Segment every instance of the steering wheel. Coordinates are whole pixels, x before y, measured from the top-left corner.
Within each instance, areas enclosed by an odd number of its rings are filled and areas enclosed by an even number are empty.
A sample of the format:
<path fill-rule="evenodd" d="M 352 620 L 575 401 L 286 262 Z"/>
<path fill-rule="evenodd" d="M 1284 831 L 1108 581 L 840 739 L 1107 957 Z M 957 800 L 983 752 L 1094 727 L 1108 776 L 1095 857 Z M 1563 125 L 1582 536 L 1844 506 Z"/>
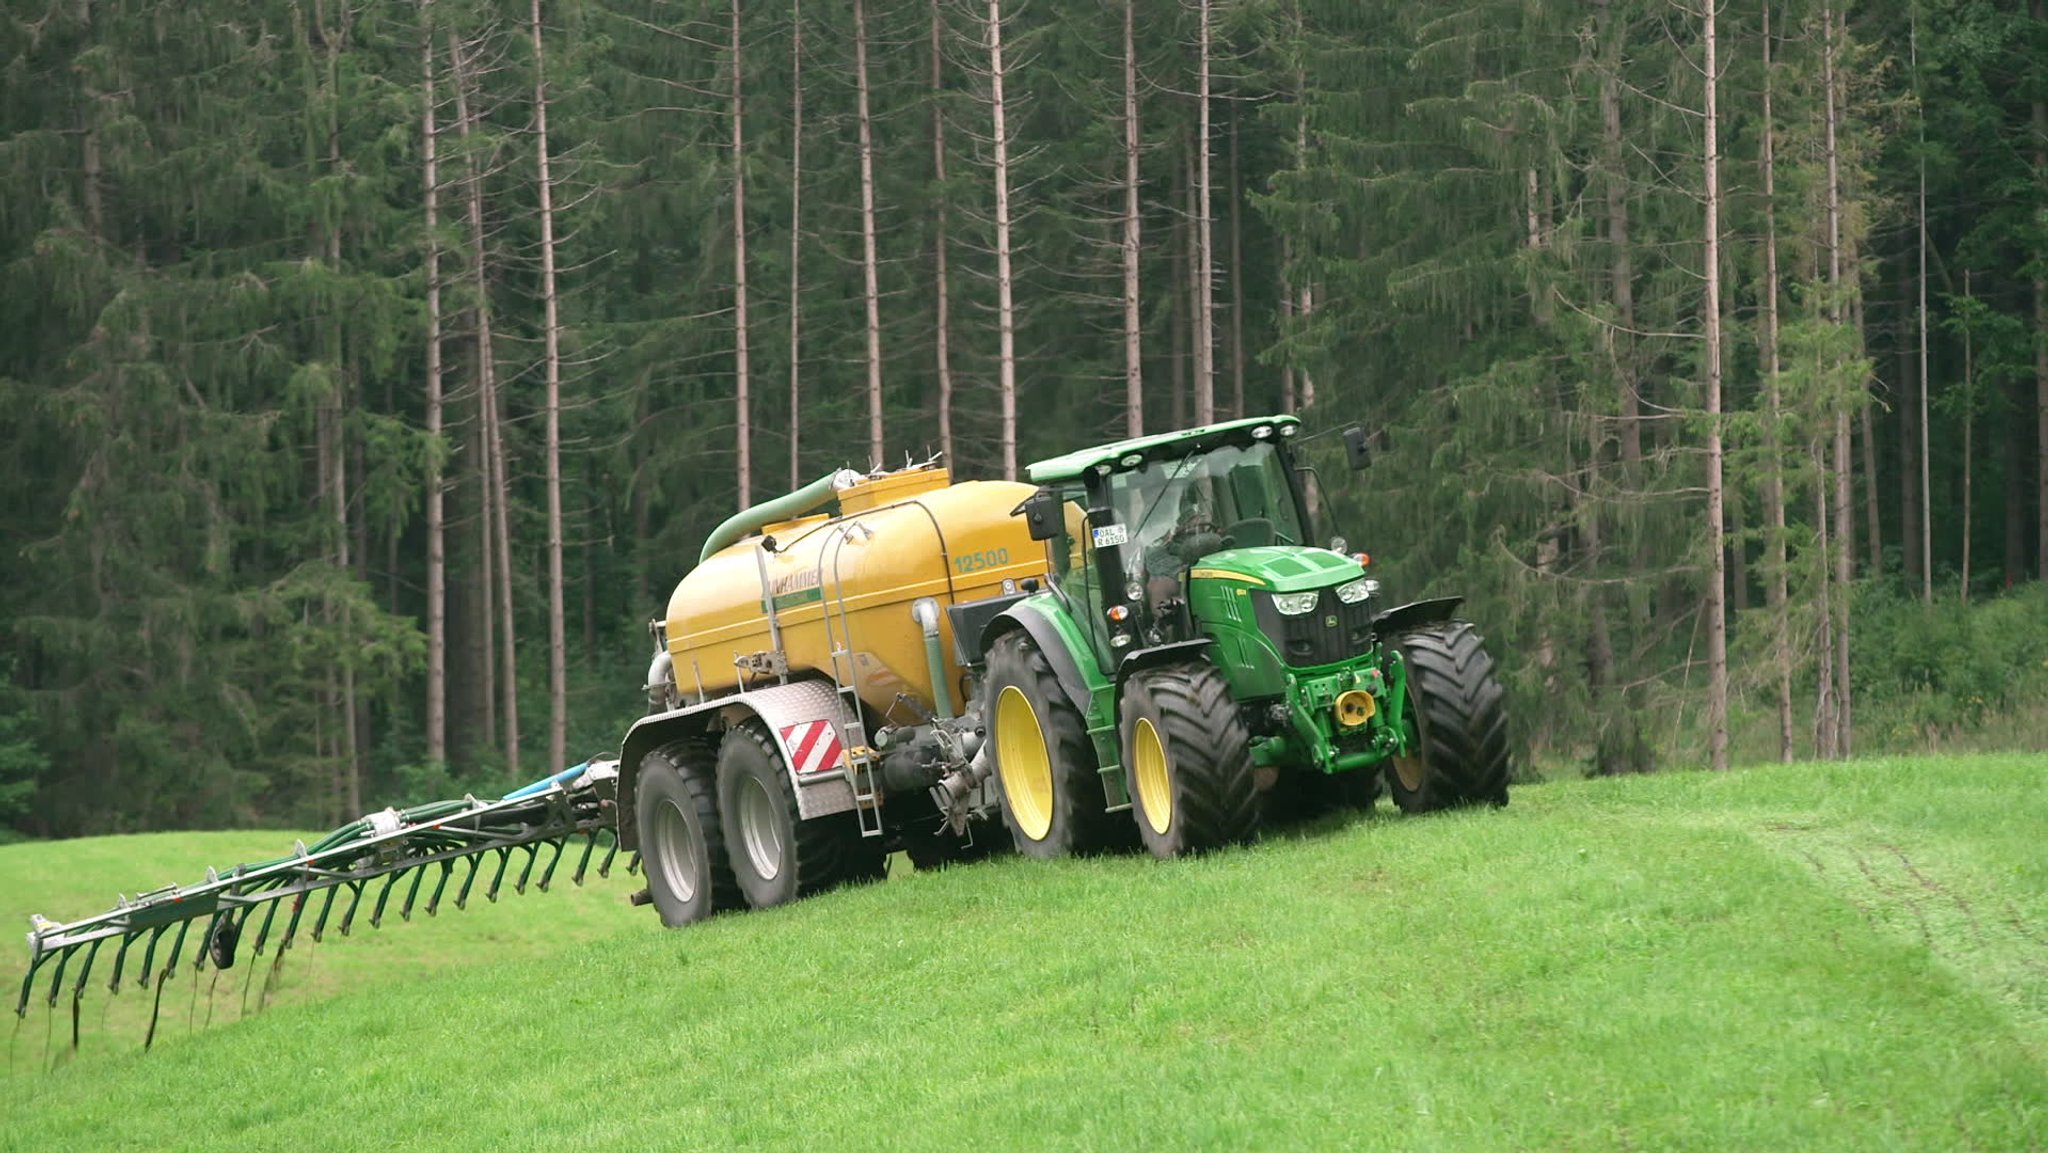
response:
<path fill-rule="evenodd" d="M 1177 539 L 1183 539 L 1203 534 L 1213 534 L 1217 532 L 1214 522 L 1204 514 L 1191 517 L 1178 525 L 1173 535 Z"/>

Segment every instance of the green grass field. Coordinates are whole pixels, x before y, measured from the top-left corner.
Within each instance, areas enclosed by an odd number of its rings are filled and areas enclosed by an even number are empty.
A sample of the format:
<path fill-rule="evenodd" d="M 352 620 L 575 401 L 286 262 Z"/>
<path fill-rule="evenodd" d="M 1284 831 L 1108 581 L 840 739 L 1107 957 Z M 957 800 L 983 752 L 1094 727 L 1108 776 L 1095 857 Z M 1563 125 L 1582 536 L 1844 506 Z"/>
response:
<path fill-rule="evenodd" d="M 1171 864 L 1133 858 L 1042 865 L 1013 860 L 921 875 L 671 933 L 623 902 L 631 879 L 516 898 L 295 951 L 267 1010 L 242 1019 L 243 972 L 172 981 L 155 1050 L 139 1051 L 145 996 L 88 997 L 81 1053 L 69 1055 L 69 1009 L 35 1010 L 14 1035 L 0 1098 L 0 1149 L 854 1149 L 1171 1148 L 1932 1150 L 2048 1148 L 2048 761 L 2024 756 L 1883 761 L 1544 785 L 1520 790 L 1509 810 L 1411 820 L 1381 815 L 1270 837 L 1255 849 Z M 75 916 L 108 906 L 113 892 L 195 877 L 208 864 L 272 854 L 288 834 L 203 834 L 0 847 L 0 916 Z M 20 945 L 0 959 L 18 982 Z"/>

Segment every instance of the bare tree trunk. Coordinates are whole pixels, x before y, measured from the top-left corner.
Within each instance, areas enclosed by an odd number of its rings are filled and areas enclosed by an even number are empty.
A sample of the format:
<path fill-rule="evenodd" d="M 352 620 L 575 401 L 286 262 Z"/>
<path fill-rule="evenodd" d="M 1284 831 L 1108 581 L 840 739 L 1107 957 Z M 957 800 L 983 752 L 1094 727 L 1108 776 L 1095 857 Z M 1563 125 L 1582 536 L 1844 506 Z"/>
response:
<path fill-rule="evenodd" d="M 547 555 L 549 574 L 549 679 L 550 715 L 548 771 L 555 772 L 566 766 L 566 648 L 560 419 L 561 405 L 560 321 L 556 274 L 556 249 L 547 112 L 544 45 L 540 0 L 530 0 L 530 20 L 534 62 L 534 100 L 544 322 Z"/>
<path fill-rule="evenodd" d="M 328 420 L 328 453 L 331 510 L 336 524 L 336 563 L 340 573 L 351 574 L 351 522 L 349 512 L 346 415 L 351 391 L 338 315 L 330 328 L 330 367 L 333 373 L 333 391 L 324 403 Z M 337 17 L 338 27 L 328 28 L 326 3 L 316 0 L 312 9 L 325 51 L 325 91 L 328 173 L 338 178 L 342 171 L 339 106 L 341 101 L 339 61 L 350 31 L 353 15 L 344 5 Z M 341 719 L 346 812 L 362 813 L 358 701 L 353 660 L 340 664 Z M 337 223 L 325 227 L 326 259 L 330 274 L 342 274 L 341 230 Z M 350 610 L 343 606 L 339 623 L 344 636 L 353 631 Z"/>
<path fill-rule="evenodd" d="M 1960 600 L 1965 606 L 1969 603 L 1971 573 L 1973 439 L 1976 400 L 1974 369 L 1974 345 L 1972 328 L 1966 327 L 1964 331 L 1964 408 L 1962 462 L 1962 518 L 1960 552 Z M 1965 268 L 1965 300 L 1973 300 L 1972 271 Z"/>
<path fill-rule="evenodd" d="M 496 601 L 496 556 L 493 512 L 495 504 L 487 431 L 489 422 L 484 405 L 484 395 L 480 384 L 474 391 L 476 406 L 473 462 L 478 495 L 477 515 L 479 566 L 479 580 L 472 589 L 477 627 L 480 678 L 477 689 L 483 706 L 481 712 L 483 748 L 492 752 L 498 749 L 498 715 Z"/>
<path fill-rule="evenodd" d="M 2032 290 L 2035 330 L 2034 334 L 2037 444 L 2037 565 L 2035 573 L 2037 579 L 2048 580 L 2048 276 L 2043 275 L 2042 253 L 2036 252 Z M 2048 190 L 2048 99 L 2037 91 L 2032 107 L 2033 168 L 2038 187 Z M 2039 28 L 2048 18 L 2048 6 L 2041 0 L 2032 0 L 2030 11 L 2034 24 Z"/>
<path fill-rule="evenodd" d="M 1898 429 L 1898 483 L 1901 514 L 1901 552 L 1904 574 L 1909 585 L 1918 582 L 1924 566 L 1920 551 L 1921 533 L 1920 528 L 1924 515 L 1917 486 L 1919 441 L 1915 428 L 1919 405 L 1915 401 L 1915 391 L 1924 391 L 1924 383 L 1917 383 L 1918 366 L 1907 330 L 1913 314 L 1912 284 L 1909 277 L 1901 275 L 1898 281 L 1898 315 L 1897 340 L 1898 390 L 1894 400 Z"/>
<path fill-rule="evenodd" d="M 999 384 L 1003 478 L 1013 481 L 1017 476 L 1017 458 L 1015 326 L 1011 251 L 1007 124 L 1004 97 L 1005 72 L 1002 54 L 1000 0 L 989 0 L 987 23 L 993 129 L 993 145 L 999 341 Z"/>
<path fill-rule="evenodd" d="M 488 533 L 494 537 L 499 631 L 502 637 L 500 673 L 502 700 L 503 747 L 508 777 L 516 782 L 520 775 L 516 638 L 512 591 L 508 502 L 510 496 L 496 382 L 483 202 L 483 182 L 473 150 L 465 148 L 468 218 L 471 246 L 471 271 L 477 297 L 475 312 L 479 392 L 487 483 L 485 501 Z M 450 50 L 460 138 L 467 144 L 477 125 L 467 94 L 473 79 L 461 43 L 451 30 Z"/>
<path fill-rule="evenodd" d="M 1200 261 L 1196 219 L 1199 214 L 1199 201 L 1196 186 L 1198 177 L 1193 140 L 1186 140 L 1186 150 L 1183 158 L 1181 187 L 1184 215 L 1180 223 L 1180 241 L 1183 254 L 1181 269 L 1185 274 L 1182 290 L 1185 294 L 1188 323 L 1185 352 L 1188 368 L 1189 387 L 1185 394 L 1177 393 L 1174 404 L 1174 423 L 1177 430 L 1201 423 L 1193 414 L 1200 410 L 1193 398 L 1200 390 L 1202 356 L 1200 347 L 1203 330 Z"/>
<path fill-rule="evenodd" d="M 1197 342 L 1194 387 L 1194 421 L 1199 426 L 1214 422 L 1215 337 L 1213 272 L 1211 140 L 1211 0 L 1199 0 L 1197 101 L 1198 111 L 1197 143 L 1196 282 L 1198 287 L 1195 317 Z"/>
<path fill-rule="evenodd" d="M 1315 308 L 1315 290 L 1312 278 L 1304 275 L 1300 280 L 1299 294 L 1294 312 L 1304 328 L 1311 322 Z M 1306 170 L 1309 147 L 1306 112 L 1297 114 L 1295 149 L 1296 166 L 1298 170 Z M 1298 396 L 1300 411 L 1306 412 L 1314 405 L 1315 387 L 1311 370 L 1305 363 L 1300 366 L 1300 376 Z M 1306 80 L 1305 67 L 1297 63 L 1295 74 L 1295 91 L 1298 99 L 1306 93 Z M 1295 12 L 1296 31 L 1299 35 L 1302 30 L 1302 19 L 1298 3 Z"/>
<path fill-rule="evenodd" d="M 2027 580 L 2025 497 L 2026 481 L 2022 474 L 2024 444 L 2029 434 L 2020 421 L 2015 420 L 2007 426 L 2003 440 L 2004 487 L 2003 560 L 2003 584 L 2008 590 Z M 2024 412 L 2026 403 L 2026 388 L 2022 380 L 2015 378 L 2007 382 L 2006 400 L 2014 413 Z"/>
<path fill-rule="evenodd" d="M 441 459 L 438 454 L 444 424 L 443 401 L 442 325 L 439 235 L 437 105 L 430 0 L 421 0 L 423 91 L 422 147 L 426 261 L 427 342 L 426 347 L 426 430 L 437 451 L 429 455 L 425 485 L 427 548 L 426 582 L 428 655 L 425 733 L 429 764 L 447 764 L 447 659 L 445 510 Z"/>
<path fill-rule="evenodd" d="M 1873 393 L 1874 381 L 1866 369 L 1860 380 L 1857 394 L 1864 490 L 1866 553 L 1871 572 L 1877 575 L 1883 573 L 1883 549 L 1877 440 L 1873 411 L 1875 407 Z M 1869 361 L 1864 324 L 1864 307 L 1860 289 L 1849 301 L 1849 314 L 1856 359 L 1867 365 Z M 1852 241 L 1845 266 L 1853 270 L 1859 267 L 1856 246 Z"/>
<path fill-rule="evenodd" d="M 1233 106 L 1230 124 L 1230 265 L 1228 274 L 1231 300 L 1232 398 L 1230 417 L 1241 418 L 1246 415 L 1246 364 L 1243 315 L 1244 311 L 1241 209 L 1242 193 L 1238 114 Z"/>
<path fill-rule="evenodd" d="M 1925 112 L 1923 103 L 1919 105 L 1918 130 L 1921 148 L 1918 160 L 1917 235 L 1918 260 L 1919 376 L 1921 384 L 1919 399 L 1920 453 L 1919 469 L 1920 507 L 1926 511 L 1921 523 L 1922 589 L 1924 604 L 1933 604 L 1932 582 L 1931 524 L 1932 516 L 1930 477 L 1928 392 L 1931 386 L 1929 371 L 1929 340 L 1927 298 L 1927 264 L 1928 242 L 1925 141 Z M 1917 3 L 1909 4 L 1910 59 L 1916 96 L 1920 87 L 1917 57 Z"/>
<path fill-rule="evenodd" d="M 1640 401 L 1632 351 L 1634 337 L 1632 256 L 1620 92 L 1620 71 L 1625 52 L 1625 30 L 1613 20 L 1611 0 L 1595 0 L 1596 33 L 1604 61 L 1601 83 L 1602 141 L 1611 287 L 1619 330 L 1616 363 L 1621 376 L 1620 417 L 1618 431 L 1625 482 L 1633 487 L 1638 482 L 1642 456 Z"/>
<path fill-rule="evenodd" d="M 1836 704 L 1836 751 L 1843 759 L 1853 755 L 1853 699 L 1849 655 L 1849 602 L 1854 573 L 1852 470 L 1848 401 L 1837 397 L 1834 446 L 1835 490 L 1835 570 L 1836 592 L 1832 598 Z M 1831 5 L 1823 5 L 1824 29 L 1825 142 L 1827 175 L 1827 223 L 1829 242 L 1829 278 L 1834 323 L 1843 324 L 1841 197 L 1838 144 L 1839 107 L 1835 36 Z"/>
<path fill-rule="evenodd" d="M 792 67 L 791 202 L 789 231 L 788 420 L 789 456 L 789 488 L 792 492 L 802 487 L 801 430 L 801 352 L 802 152 L 804 125 L 803 78 L 803 20 L 801 0 L 792 0 Z M 942 274 L 940 342 L 943 349 L 944 339 Z M 941 207 L 940 246 L 943 263 L 944 211 Z M 942 384 L 942 428 L 945 420 Z M 935 18 L 937 0 L 933 0 Z"/>
<path fill-rule="evenodd" d="M 1814 475 L 1814 520 L 1816 540 L 1815 604 L 1817 620 L 1815 646 L 1816 692 L 1813 724 L 1814 756 L 1819 759 L 1832 759 L 1837 756 L 1839 727 L 1833 675 L 1833 618 L 1830 568 L 1833 559 L 1829 529 L 1827 494 L 1830 484 L 1824 438 L 1816 436 L 1808 446 Z"/>
<path fill-rule="evenodd" d="M 866 311 L 867 365 L 867 390 L 869 425 L 869 454 L 878 468 L 886 464 L 883 416 L 882 360 L 875 202 L 875 186 L 872 129 L 869 94 L 868 49 L 864 0 L 854 0 L 857 104 L 859 138 L 862 208 L 863 268 Z"/>
<path fill-rule="evenodd" d="M 734 310 L 738 505 L 743 508 L 751 506 L 751 469 L 750 358 L 745 205 L 745 160 L 743 126 L 743 55 L 740 0 L 732 0 L 730 11 L 731 84 L 729 96 L 730 116 Z M 863 131 L 866 124 L 863 104 Z"/>
<path fill-rule="evenodd" d="M 1727 547 L 1729 570 L 1729 596 L 1733 614 L 1738 618 L 1748 613 L 1752 606 L 1749 591 L 1749 567 L 1747 553 L 1748 530 L 1742 488 L 1738 485 L 1731 489 L 1724 487 L 1724 494 L 1733 491 L 1727 498 L 1726 505 L 1729 538 Z"/>
<path fill-rule="evenodd" d="M 583 472 L 583 538 L 581 551 L 583 620 L 582 666 L 587 673 L 596 669 L 599 638 L 596 562 L 598 511 L 596 504 L 596 480 L 590 458 L 585 455 Z"/>
<path fill-rule="evenodd" d="M 1170 415 L 1172 428 L 1176 430 L 1187 427 L 1188 364 L 1191 358 L 1191 327 L 1188 315 L 1191 309 L 1193 293 L 1190 287 L 1191 213 L 1176 213 L 1171 246 L 1172 259 L 1170 282 L 1172 286 L 1170 328 L 1171 353 L 1170 364 L 1171 380 Z M 1174 201 L 1183 203 L 1188 199 L 1192 182 L 1183 172 L 1176 182 Z"/>
<path fill-rule="evenodd" d="M 104 243 L 106 239 L 103 187 L 104 173 L 100 138 L 96 113 L 101 103 L 102 95 L 93 81 L 93 69 L 78 70 L 86 110 L 79 128 L 81 151 L 82 194 L 90 236 L 94 241 Z M 75 16 L 82 30 L 90 36 L 92 32 L 92 0 L 78 0 Z"/>
<path fill-rule="evenodd" d="M 1135 14 L 1136 0 L 1125 0 L 1123 18 L 1124 78 L 1124 216 L 1122 238 L 1124 329 L 1126 389 L 1126 435 L 1133 438 L 1144 434 L 1144 412 L 1142 380 L 1142 318 L 1140 308 L 1141 211 L 1140 206 L 1140 135 Z"/>
<path fill-rule="evenodd" d="M 1707 515 L 1711 554 L 1711 574 L 1705 608 L 1708 615 L 1709 754 L 1711 767 L 1719 771 L 1728 768 L 1728 679 L 1726 637 L 1726 595 L 1723 449 L 1721 426 L 1722 378 L 1718 123 L 1718 78 L 1715 0 L 1703 3 L 1705 183 L 1705 296 L 1707 444 Z"/>
<path fill-rule="evenodd" d="M 1315 400 L 1315 383 L 1311 370 L 1305 365 L 1301 367 L 1299 395 L 1302 410 L 1307 411 L 1313 407 Z M 1315 289 L 1313 283 L 1302 286 L 1298 307 L 1298 314 L 1304 324 L 1310 323 L 1315 311 Z"/>
<path fill-rule="evenodd" d="M 940 190 L 936 207 L 935 270 L 936 367 L 938 383 L 938 414 L 941 454 L 950 467 L 954 462 L 954 388 L 950 360 L 950 297 L 948 220 L 950 196 L 947 190 L 947 153 L 944 110 L 941 100 L 943 81 L 942 15 L 938 0 L 931 0 L 930 13 L 932 120 L 935 182 Z"/>
<path fill-rule="evenodd" d="M 1279 313 L 1282 333 L 1291 332 L 1294 315 L 1294 292 L 1289 280 L 1292 262 L 1292 238 L 1283 235 L 1281 243 L 1281 263 L 1279 303 Z M 1282 411 L 1290 414 L 1296 412 L 1297 402 L 1294 365 L 1291 355 L 1282 361 Z"/>
<path fill-rule="evenodd" d="M 1767 424 L 1765 440 L 1768 468 L 1764 489 L 1766 528 L 1766 598 L 1771 624 L 1781 762 L 1790 763 L 1794 756 L 1791 633 L 1788 590 L 1782 395 L 1779 328 L 1779 280 L 1774 144 L 1772 41 L 1769 1 L 1765 1 L 1762 13 L 1763 76 L 1761 162 L 1765 214 L 1764 349 Z"/>

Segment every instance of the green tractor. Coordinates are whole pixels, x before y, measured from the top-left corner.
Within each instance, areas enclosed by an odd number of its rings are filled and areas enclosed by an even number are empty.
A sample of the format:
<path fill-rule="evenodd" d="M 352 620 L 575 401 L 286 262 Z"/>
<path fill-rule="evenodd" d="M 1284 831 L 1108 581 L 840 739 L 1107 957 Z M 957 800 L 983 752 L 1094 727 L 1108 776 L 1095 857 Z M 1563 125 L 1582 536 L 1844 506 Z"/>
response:
<path fill-rule="evenodd" d="M 1170 857 L 1246 841 L 1256 834 L 1269 799 L 1291 798 L 1297 808 L 1368 807 L 1384 786 L 1405 813 L 1508 801 L 1509 755 L 1503 696 L 1492 659 L 1472 625 L 1452 619 L 1459 597 L 1383 607 L 1365 555 L 1350 553 L 1341 538 L 1316 547 L 1311 472 L 1300 451 L 1299 421 L 1280 416 L 1235 421 L 1090 448 L 1031 465 L 1027 477 L 1039 488 L 1017 510 L 1051 553 L 1048 579 L 985 625 L 983 712 L 1005 822 L 1019 851 L 1037 857 L 1104 851 L 1128 843 L 1131 826 L 1154 855 Z M 1351 465 L 1363 468 L 1367 448 L 1356 427 L 1344 431 Z"/>

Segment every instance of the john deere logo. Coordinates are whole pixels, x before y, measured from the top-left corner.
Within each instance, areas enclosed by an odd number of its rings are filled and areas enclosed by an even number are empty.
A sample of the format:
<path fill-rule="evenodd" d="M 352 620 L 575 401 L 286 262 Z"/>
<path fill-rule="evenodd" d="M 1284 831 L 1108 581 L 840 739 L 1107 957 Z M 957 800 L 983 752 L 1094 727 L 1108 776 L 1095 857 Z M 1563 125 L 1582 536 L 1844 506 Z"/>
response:
<path fill-rule="evenodd" d="M 1325 617 L 1324 621 L 1326 628 L 1336 628 L 1339 622 L 1337 616 L 1333 614 Z"/>

